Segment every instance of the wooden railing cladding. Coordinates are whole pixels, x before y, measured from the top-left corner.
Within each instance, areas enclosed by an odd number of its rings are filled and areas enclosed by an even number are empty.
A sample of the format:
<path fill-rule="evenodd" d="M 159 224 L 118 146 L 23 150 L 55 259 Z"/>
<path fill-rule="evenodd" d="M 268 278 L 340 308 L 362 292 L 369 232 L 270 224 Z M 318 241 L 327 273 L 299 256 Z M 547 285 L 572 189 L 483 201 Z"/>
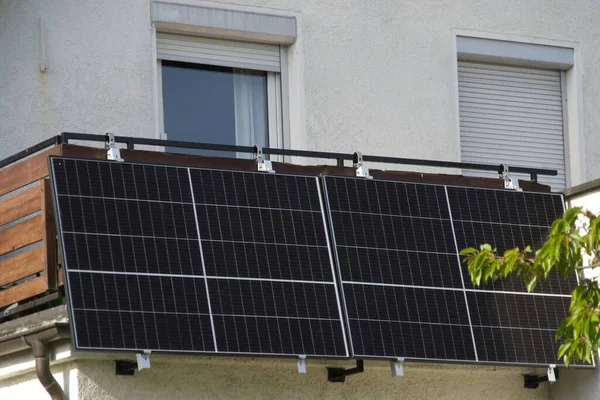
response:
<path fill-rule="evenodd" d="M 63 282 L 57 275 L 58 267 L 56 231 L 50 188 L 48 178 L 48 156 L 61 154 L 61 146 L 56 146 L 0 170 L 0 196 L 4 196 L 0 201 L 0 237 L 0 297 L 0 309 L 16 302 L 22 303 L 28 299 L 57 288 L 58 281 Z"/>

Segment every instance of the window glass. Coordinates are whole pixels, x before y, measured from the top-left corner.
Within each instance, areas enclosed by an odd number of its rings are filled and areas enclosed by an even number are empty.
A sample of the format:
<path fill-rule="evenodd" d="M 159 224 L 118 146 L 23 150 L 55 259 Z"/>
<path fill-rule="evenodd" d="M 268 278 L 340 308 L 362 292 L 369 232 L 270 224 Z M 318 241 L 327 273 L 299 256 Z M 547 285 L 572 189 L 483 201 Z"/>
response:
<path fill-rule="evenodd" d="M 164 130 L 169 140 L 176 140 L 250 146 L 255 145 L 268 146 L 267 89 L 267 72 L 232 68 L 162 61 L 162 81 Z M 181 153 L 225 156 L 236 157 L 234 152 L 229 153 L 167 147 L 165 151 Z M 251 154 L 236 154 L 240 157 L 251 157 Z"/>

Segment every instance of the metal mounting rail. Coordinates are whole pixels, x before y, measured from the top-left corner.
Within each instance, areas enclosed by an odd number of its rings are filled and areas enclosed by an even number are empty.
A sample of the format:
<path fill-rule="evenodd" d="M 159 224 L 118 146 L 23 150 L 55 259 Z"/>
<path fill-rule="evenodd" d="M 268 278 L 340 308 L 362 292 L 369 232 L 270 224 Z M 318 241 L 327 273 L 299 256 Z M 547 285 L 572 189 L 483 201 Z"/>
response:
<path fill-rule="evenodd" d="M 254 146 L 243 146 L 156 139 L 139 137 L 120 136 L 114 135 L 114 142 L 125 144 L 127 149 L 132 150 L 138 145 L 156 146 L 243 153 L 253 154 L 255 150 Z M 487 171 L 501 173 L 506 166 L 502 165 L 455 162 L 382 156 L 362 155 L 362 161 L 392 164 L 464 169 Z M 0 161 L 0 168 L 52 145 L 63 143 L 67 144 L 72 140 L 99 142 L 105 143 L 108 135 L 68 132 L 64 132 L 58 135 Z M 292 156 L 325 159 L 335 159 L 338 166 L 343 166 L 345 161 L 353 161 L 355 153 L 343 153 L 285 149 L 270 148 L 264 147 L 261 152 L 266 155 Z M 556 176 L 558 171 L 548 169 L 513 166 L 509 166 L 511 172 L 529 174 L 532 181 L 537 181 L 537 175 Z"/>

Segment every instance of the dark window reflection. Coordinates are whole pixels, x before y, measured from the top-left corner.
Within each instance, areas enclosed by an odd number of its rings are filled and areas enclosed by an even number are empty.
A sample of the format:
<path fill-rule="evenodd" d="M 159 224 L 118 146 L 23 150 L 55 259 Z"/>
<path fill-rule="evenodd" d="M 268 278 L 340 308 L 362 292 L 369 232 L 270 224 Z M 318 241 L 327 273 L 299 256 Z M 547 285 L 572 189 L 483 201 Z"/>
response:
<path fill-rule="evenodd" d="M 162 67 L 163 116 L 165 132 L 168 140 L 176 140 L 250 146 L 256 144 L 268 146 L 267 91 L 267 72 L 232 68 L 163 61 Z M 171 152 L 235 157 L 236 153 L 230 153 L 167 147 L 166 151 Z M 251 157 L 246 154 L 236 154 L 240 157 Z"/>

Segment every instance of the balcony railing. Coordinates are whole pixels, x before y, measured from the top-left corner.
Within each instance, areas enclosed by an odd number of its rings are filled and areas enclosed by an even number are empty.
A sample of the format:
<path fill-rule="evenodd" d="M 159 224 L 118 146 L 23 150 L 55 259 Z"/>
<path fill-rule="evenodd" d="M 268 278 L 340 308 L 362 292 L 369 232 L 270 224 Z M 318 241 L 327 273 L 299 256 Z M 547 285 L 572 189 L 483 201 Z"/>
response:
<path fill-rule="evenodd" d="M 62 274 L 59 269 L 59 264 L 53 206 L 48 179 L 48 155 L 60 154 L 60 146 L 54 145 L 48 149 L 24 159 L 14 161 L 0 170 L 0 310 L 15 304 L 0 315 L 0 319 L 46 303 L 59 297 L 58 289 L 62 284 Z M 42 295 L 46 295 L 41 301 L 22 303 L 27 300 Z M 45 142 L 43 148 L 53 143 Z"/>
<path fill-rule="evenodd" d="M 64 296 L 62 271 L 54 218 L 54 210 L 48 176 L 48 156 L 59 155 L 83 158 L 106 158 L 106 150 L 102 148 L 73 145 L 68 141 L 79 140 L 104 143 L 106 136 L 75 133 L 64 133 L 0 161 L 0 323 L 5 319 L 35 311 L 63 301 Z M 165 153 L 157 151 L 135 150 L 136 145 L 177 147 L 220 151 L 254 153 L 254 147 L 168 141 L 153 139 L 116 136 L 114 141 L 126 145 L 121 154 L 126 161 L 216 168 L 257 169 L 254 160 Z M 301 166 L 274 162 L 274 169 L 279 172 L 319 174 L 354 175 L 355 169 L 343 166 L 345 161 L 356 161 L 357 154 L 337 153 L 264 148 L 263 153 L 267 155 L 289 156 L 336 160 L 337 165 L 323 166 Z M 415 173 L 411 172 L 371 170 L 371 175 L 377 178 L 473 186 L 503 187 L 502 180 L 496 179 Z M 504 166 L 373 156 L 364 155 L 362 161 L 433 167 L 475 169 L 499 172 Z M 537 184 L 537 175 L 556 175 L 556 171 L 517 167 L 511 167 L 510 171 L 530 174 L 532 181 L 521 181 L 521 186 L 527 190 L 548 191 L 549 187 Z"/>

